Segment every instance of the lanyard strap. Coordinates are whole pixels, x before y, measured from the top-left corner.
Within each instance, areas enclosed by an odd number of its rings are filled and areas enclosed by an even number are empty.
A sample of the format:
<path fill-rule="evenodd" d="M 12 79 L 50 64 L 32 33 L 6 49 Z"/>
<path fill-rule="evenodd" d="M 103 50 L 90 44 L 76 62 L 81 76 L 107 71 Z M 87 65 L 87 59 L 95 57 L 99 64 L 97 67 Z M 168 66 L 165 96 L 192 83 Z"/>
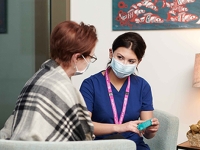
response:
<path fill-rule="evenodd" d="M 106 81 L 107 85 L 107 87 L 109 95 L 112 108 L 114 117 L 115 124 L 121 124 L 124 118 L 125 113 L 127 105 L 129 93 L 130 91 L 130 76 L 128 76 L 128 83 L 127 85 L 125 94 L 124 99 L 122 111 L 120 117 L 119 121 L 118 118 L 118 117 L 115 103 L 113 93 L 111 87 L 110 80 L 108 74 L 108 69 L 110 68 L 107 68 L 105 72 Z"/>

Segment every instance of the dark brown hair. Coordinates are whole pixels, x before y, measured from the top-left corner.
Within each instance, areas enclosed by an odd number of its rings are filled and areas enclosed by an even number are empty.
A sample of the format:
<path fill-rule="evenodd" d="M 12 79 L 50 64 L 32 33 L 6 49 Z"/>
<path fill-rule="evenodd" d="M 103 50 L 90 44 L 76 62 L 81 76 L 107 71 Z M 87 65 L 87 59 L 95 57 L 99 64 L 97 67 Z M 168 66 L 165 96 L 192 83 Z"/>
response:
<path fill-rule="evenodd" d="M 52 32 L 50 42 L 50 50 L 51 58 L 54 59 L 54 60 L 58 58 L 63 64 L 67 64 L 70 62 L 72 55 L 76 53 L 80 53 L 84 56 L 87 57 L 95 46 L 98 39 L 97 40 L 96 28 L 92 25 L 87 25 L 82 22 L 79 24 L 73 21 L 64 21 L 56 26 Z"/>
<path fill-rule="evenodd" d="M 132 32 L 126 32 L 126 33 L 119 35 L 114 41 L 112 45 L 112 47 L 113 53 L 117 48 L 121 47 L 130 48 L 131 46 L 131 49 L 136 55 L 139 61 L 142 59 L 145 53 L 146 48 L 146 44 L 144 40 L 138 33 Z"/>
<path fill-rule="evenodd" d="M 112 48 L 113 52 L 120 47 L 131 48 L 131 49 L 136 55 L 139 61 L 141 61 L 145 53 L 146 48 L 146 44 L 144 40 L 138 33 L 134 32 L 128 32 L 124 33 L 120 35 L 113 41 Z M 111 60 L 110 60 L 107 65 L 109 65 L 111 62 Z"/>

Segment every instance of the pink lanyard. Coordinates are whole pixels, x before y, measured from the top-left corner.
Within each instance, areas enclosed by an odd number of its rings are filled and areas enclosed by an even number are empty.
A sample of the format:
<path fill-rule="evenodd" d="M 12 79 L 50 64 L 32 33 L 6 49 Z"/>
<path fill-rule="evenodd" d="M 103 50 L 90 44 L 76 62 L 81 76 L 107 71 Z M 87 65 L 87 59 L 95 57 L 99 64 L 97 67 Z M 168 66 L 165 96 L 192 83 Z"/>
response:
<path fill-rule="evenodd" d="M 125 113 L 127 105 L 128 99 L 130 88 L 130 75 L 128 78 L 128 83 L 126 88 L 126 92 L 124 97 L 124 101 L 122 111 L 120 116 L 120 120 L 118 120 L 118 117 L 115 103 L 113 93 L 111 87 L 110 80 L 108 74 L 108 69 L 110 68 L 107 68 L 105 72 L 105 74 L 107 86 L 108 91 L 109 95 L 112 108 L 113 111 L 115 124 L 121 124 L 124 118 Z"/>

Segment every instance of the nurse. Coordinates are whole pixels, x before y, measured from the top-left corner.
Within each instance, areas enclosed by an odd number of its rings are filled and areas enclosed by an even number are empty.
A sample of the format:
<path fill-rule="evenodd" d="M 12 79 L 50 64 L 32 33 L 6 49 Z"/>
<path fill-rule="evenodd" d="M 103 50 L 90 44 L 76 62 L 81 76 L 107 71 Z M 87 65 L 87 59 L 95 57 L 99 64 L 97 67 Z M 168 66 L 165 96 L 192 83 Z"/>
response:
<path fill-rule="evenodd" d="M 138 69 L 138 66 L 142 59 L 145 53 L 146 47 L 145 41 L 143 39 L 138 33 L 132 32 L 126 32 L 126 33 L 119 35 L 114 41 L 112 45 L 112 49 L 109 49 L 109 53 L 110 61 L 106 69 L 96 74 L 91 76 L 83 81 L 81 85 L 80 90 L 83 96 L 85 101 L 94 125 L 94 133 L 96 137 L 95 140 L 103 139 L 116 138 L 120 138 L 129 139 L 135 142 L 137 146 L 137 150 L 148 150 L 150 149 L 148 145 L 143 142 L 143 137 L 149 139 L 154 137 L 159 127 L 159 123 L 158 119 L 153 117 L 153 109 L 154 111 L 151 88 L 148 82 L 144 78 L 140 77 L 135 74 Z M 144 130 L 140 132 L 137 128 L 138 124 L 147 120 L 151 118 L 152 125 Z"/>

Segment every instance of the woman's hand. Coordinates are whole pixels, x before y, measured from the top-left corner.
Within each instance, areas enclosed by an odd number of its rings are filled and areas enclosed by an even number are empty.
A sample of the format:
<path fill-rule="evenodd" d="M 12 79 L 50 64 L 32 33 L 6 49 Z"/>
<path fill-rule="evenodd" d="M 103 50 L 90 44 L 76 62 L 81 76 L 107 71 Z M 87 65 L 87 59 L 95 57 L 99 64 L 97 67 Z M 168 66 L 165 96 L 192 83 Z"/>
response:
<path fill-rule="evenodd" d="M 152 124 L 150 127 L 146 128 L 144 132 L 143 133 L 146 139 L 147 137 L 148 139 L 154 137 L 159 128 L 159 122 L 157 118 L 153 118 L 152 120 L 151 118 Z"/>
<path fill-rule="evenodd" d="M 118 125 L 117 126 L 117 132 L 121 133 L 124 132 L 130 131 L 138 134 L 141 136 L 142 135 L 140 131 L 139 133 L 139 130 L 137 128 L 138 124 L 143 122 L 145 122 L 141 120 L 137 120 L 135 121 L 131 121 Z"/>

